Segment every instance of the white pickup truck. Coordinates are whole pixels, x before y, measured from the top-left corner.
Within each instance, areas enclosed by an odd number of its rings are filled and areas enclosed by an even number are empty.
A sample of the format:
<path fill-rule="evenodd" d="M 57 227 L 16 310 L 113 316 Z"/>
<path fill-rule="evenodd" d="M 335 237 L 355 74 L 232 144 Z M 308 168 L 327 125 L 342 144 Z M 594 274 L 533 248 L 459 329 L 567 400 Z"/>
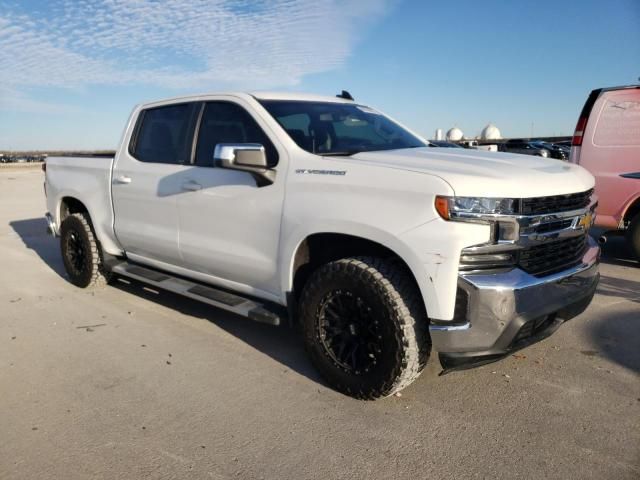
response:
<path fill-rule="evenodd" d="M 356 398 L 371 399 L 390 395 L 409 385 L 425 367 L 433 344 L 445 372 L 494 361 L 550 335 L 562 322 L 579 314 L 590 303 L 598 282 L 599 248 L 587 233 L 595 215 L 594 178 L 578 165 L 530 156 L 431 147 L 427 141 L 376 110 L 356 102 L 346 93 L 337 97 L 268 93 L 226 93 L 179 98 L 142 105 L 134 108 L 117 151 L 111 156 L 47 158 L 45 172 L 49 231 L 60 237 L 64 265 L 71 281 L 81 288 L 108 281 L 115 275 L 125 276 L 226 309 L 251 319 L 276 325 L 285 319 L 301 325 L 303 341 L 314 365 L 334 388 Z"/>

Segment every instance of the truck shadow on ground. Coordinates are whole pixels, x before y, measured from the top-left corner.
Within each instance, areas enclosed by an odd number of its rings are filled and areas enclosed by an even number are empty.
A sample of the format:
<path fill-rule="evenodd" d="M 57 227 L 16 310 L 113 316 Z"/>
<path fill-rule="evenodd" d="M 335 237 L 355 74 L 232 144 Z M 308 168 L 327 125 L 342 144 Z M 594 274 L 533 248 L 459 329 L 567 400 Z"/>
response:
<path fill-rule="evenodd" d="M 177 311 L 185 315 L 209 321 L 259 351 L 267 355 L 293 371 L 323 385 L 327 385 L 317 372 L 308 359 L 302 343 L 302 336 L 298 328 L 292 327 L 287 324 L 276 326 L 265 325 L 188 298 L 166 291 L 155 292 L 153 288 L 149 288 L 145 284 L 129 278 L 119 278 L 112 282 L 110 286 L 140 298 L 153 302 L 169 309 Z"/>
<path fill-rule="evenodd" d="M 47 223 L 45 218 L 33 218 L 31 219 L 17 220 L 9 222 L 10 227 L 15 231 L 27 248 L 33 250 L 43 261 L 48 266 L 61 277 L 66 279 L 66 275 L 59 248 L 59 242 L 47 233 Z"/>
<path fill-rule="evenodd" d="M 607 276 L 601 275 L 599 284 L 598 285 L 597 293 L 605 296 L 623 298 L 632 302 L 640 304 L 640 281 L 620 279 Z M 640 317 L 640 310 L 637 315 Z"/>
<path fill-rule="evenodd" d="M 145 284 L 127 278 L 126 283 L 117 280 L 108 288 L 116 288 L 122 291 L 150 301 L 187 315 L 209 321 L 292 370 L 322 385 L 326 385 L 309 361 L 303 347 L 301 335 L 297 328 L 286 325 L 275 327 L 258 323 L 245 318 L 163 290 L 160 295 L 146 288 Z M 47 224 L 44 218 L 27 219 L 12 221 L 9 224 L 27 248 L 33 250 L 45 264 L 66 281 L 66 275 L 59 248 L 59 241 L 50 236 L 46 231 Z"/>
<path fill-rule="evenodd" d="M 638 338 L 640 338 L 640 263 L 634 257 L 624 238 L 620 236 L 609 236 L 607 242 L 602 248 L 601 262 L 605 264 L 614 265 L 627 268 L 637 280 L 618 278 L 603 274 L 600 279 L 597 294 L 602 296 L 623 299 L 639 306 L 631 311 L 615 312 L 606 312 L 595 322 L 589 327 L 588 333 L 600 357 L 606 358 L 636 373 L 640 373 L 640 350 L 638 350 Z"/>
<path fill-rule="evenodd" d="M 596 349 L 593 353 L 610 360 L 636 373 L 640 373 L 640 350 L 638 350 L 638 338 L 640 338 L 640 310 L 619 313 L 607 313 L 601 317 L 589 327 L 589 335 Z"/>
<path fill-rule="evenodd" d="M 640 303 L 640 263 L 634 257 L 624 238 L 622 237 L 612 237 L 602 248 L 601 264 L 606 264 L 627 267 L 639 281 L 621 278 L 617 278 L 602 274 L 600 280 L 597 293 L 605 296 L 623 298 L 636 303 Z"/>

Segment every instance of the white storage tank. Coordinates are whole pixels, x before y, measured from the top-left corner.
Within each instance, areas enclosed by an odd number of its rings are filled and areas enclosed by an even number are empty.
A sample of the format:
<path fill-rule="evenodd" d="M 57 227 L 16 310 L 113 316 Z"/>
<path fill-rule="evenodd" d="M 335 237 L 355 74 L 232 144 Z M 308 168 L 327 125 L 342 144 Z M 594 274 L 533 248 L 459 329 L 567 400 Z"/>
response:
<path fill-rule="evenodd" d="M 458 141 L 462 140 L 464 135 L 463 134 L 462 130 L 456 127 L 452 127 L 454 128 L 449 129 L 446 135 L 447 136 L 447 140 L 452 141 Z"/>
<path fill-rule="evenodd" d="M 494 140 L 501 139 L 501 132 L 496 126 L 490 123 L 484 127 L 481 133 L 481 140 Z"/>

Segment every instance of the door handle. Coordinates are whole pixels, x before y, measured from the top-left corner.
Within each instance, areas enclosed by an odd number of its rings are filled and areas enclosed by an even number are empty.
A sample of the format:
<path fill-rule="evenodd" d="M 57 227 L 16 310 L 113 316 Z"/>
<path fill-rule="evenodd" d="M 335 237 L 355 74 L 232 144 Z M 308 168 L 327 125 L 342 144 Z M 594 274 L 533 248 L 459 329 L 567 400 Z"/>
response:
<path fill-rule="evenodd" d="M 130 184 L 132 180 L 131 178 L 127 176 L 122 175 L 115 178 L 114 177 L 113 183 L 116 184 Z"/>
<path fill-rule="evenodd" d="M 183 183 L 182 187 L 184 190 L 191 191 L 198 191 L 202 189 L 202 185 L 194 181 L 189 181 L 184 183 Z"/>

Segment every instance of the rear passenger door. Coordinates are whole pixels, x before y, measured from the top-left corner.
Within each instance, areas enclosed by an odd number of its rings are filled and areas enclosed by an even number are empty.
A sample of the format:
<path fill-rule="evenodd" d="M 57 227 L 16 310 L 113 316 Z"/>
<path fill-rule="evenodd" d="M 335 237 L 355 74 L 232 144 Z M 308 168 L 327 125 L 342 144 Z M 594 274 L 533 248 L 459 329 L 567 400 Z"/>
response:
<path fill-rule="evenodd" d="M 206 102 L 200 119 L 193 167 L 183 179 L 193 187 L 193 191 L 186 192 L 178 197 L 178 211 L 180 227 L 180 251 L 186 268 L 210 276 L 213 283 L 260 296 L 266 293 L 279 293 L 279 279 L 277 272 L 278 246 L 284 193 L 286 156 L 284 148 L 277 148 L 277 139 L 267 133 L 268 126 L 239 102 L 222 100 Z M 251 173 L 221 168 L 213 163 L 214 146 L 221 143 L 233 144 L 256 143 L 264 146 L 269 164 L 276 170 L 275 183 L 260 186 Z"/>
<path fill-rule="evenodd" d="M 131 260 L 152 264 L 179 264 L 177 200 L 178 195 L 183 192 L 182 175 L 190 166 L 194 130 L 201 103 L 176 103 L 142 110 L 130 139 L 126 139 L 117 157 L 112 178 L 112 194 L 115 217 L 115 234 Z"/>

